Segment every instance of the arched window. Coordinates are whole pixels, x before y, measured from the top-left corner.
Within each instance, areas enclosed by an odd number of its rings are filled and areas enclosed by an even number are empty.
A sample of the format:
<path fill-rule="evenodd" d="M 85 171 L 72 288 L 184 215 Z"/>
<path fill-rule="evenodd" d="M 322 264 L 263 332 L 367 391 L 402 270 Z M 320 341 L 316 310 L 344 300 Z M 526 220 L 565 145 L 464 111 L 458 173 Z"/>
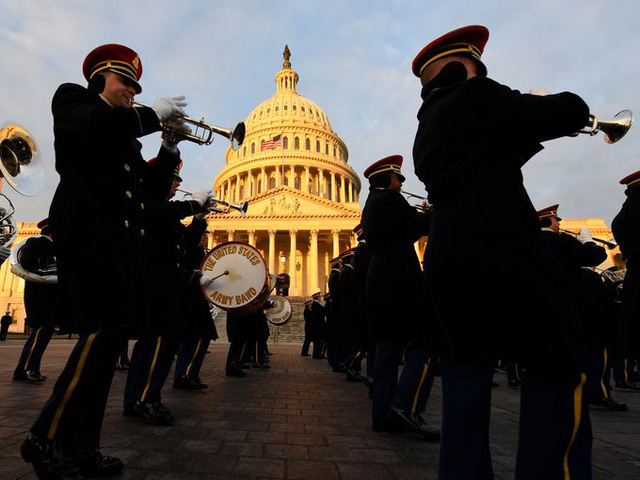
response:
<path fill-rule="evenodd" d="M 275 188 L 276 185 L 276 181 L 275 177 L 271 177 L 269 180 L 269 188 L 271 189 Z"/>
<path fill-rule="evenodd" d="M 255 154 L 255 143 L 252 143 L 251 146 L 251 153 L 252 155 Z"/>
<path fill-rule="evenodd" d="M 284 110 L 287 111 L 288 109 L 288 105 L 284 105 Z"/>
<path fill-rule="evenodd" d="M 243 156 L 246 156 L 247 152 L 247 149 L 246 145 L 243 149 Z"/>
<path fill-rule="evenodd" d="M 306 138 L 305 143 L 305 148 L 306 150 L 310 150 L 311 148 L 311 142 L 309 138 Z"/>
<path fill-rule="evenodd" d="M 300 141 L 299 137 L 295 137 L 294 142 L 294 149 L 299 150 L 300 148 Z"/>
<path fill-rule="evenodd" d="M 288 149 L 288 137 L 284 136 L 283 139 L 283 149 Z"/>
<path fill-rule="evenodd" d="M 336 148 L 334 145 L 333 150 L 333 155 L 335 159 L 337 153 Z"/>
<path fill-rule="evenodd" d="M 318 139 L 316 142 L 316 151 L 319 152 L 320 152 L 320 142 Z"/>
<path fill-rule="evenodd" d="M 298 176 L 296 176 L 294 182 L 294 188 L 300 190 L 301 190 L 301 178 Z"/>
<path fill-rule="evenodd" d="M 325 145 L 325 154 L 328 155 L 329 153 L 329 146 L 327 142 Z"/>
<path fill-rule="evenodd" d="M 284 180 L 283 178 L 284 185 L 287 185 L 288 186 L 289 179 L 287 175 L 284 175 Z"/>

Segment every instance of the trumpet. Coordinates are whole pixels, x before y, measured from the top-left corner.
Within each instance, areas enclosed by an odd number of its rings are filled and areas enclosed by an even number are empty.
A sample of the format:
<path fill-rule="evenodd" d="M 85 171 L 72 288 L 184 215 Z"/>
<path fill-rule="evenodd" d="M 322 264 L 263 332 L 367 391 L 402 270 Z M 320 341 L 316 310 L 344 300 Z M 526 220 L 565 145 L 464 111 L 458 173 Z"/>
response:
<path fill-rule="evenodd" d="M 195 143 L 199 145 L 209 145 L 213 142 L 213 133 L 226 137 L 230 140 L 232 149 L 235 151 L 241 146 L 244 140 L 246 129 L 244 122 L 239 122 L 233 130 L 205 123 L 204 118 L 200 120 L 196 120 L 187 116 L 181 117 L 186 124 L 193 126 L 193 131 L 186 131 L 177 129 L 167 124 L 162 124 L 163 132 L 163 137 L 175 143 L 182 140 L 187 140 Z M 149 107 L 149 106 L 140 102 L 134 101 L 134 105 Z"/>
<path fill-rule="evenodd" d="M 411 197 L 426 201 L 428 200 L 426 197 L 420 196 L 407 191 L 400 189 L 401 193 L 409 197 Z"/>
<path fill-rule="evenodd" d="M 233 210 L 238 211 L 243 218 L 246 214 L 248 209 L 249 202 L 244 202 L 240 204 L 234 204 L 212 197 L 205 203 L 204 208 L 212 213 L 225 214 L 229 214 Z M 185 196 L 191 196 L 194 194 L 184 190 L 178 189 L 176 190 L 185 194 Z M 226 208 L 220 208 L 219 205 L 224 207 Z"/>
<path fill-rule="evenodd" d="M 400 192 L 406 196 L 423 200 L 421 204 L 412 205 L 419 213 L 428 214 L 432 212 L 434 208 L 433 205 L 429 204 L 427 198 L 401 189 Z"/>
<path fill-rule="evenodd" d="M 594 237 L 592 237 L 593 241 L 596 242 L 601 243 L 611 250 L 617 247 L 617 244 L 614 239 L 614 241 L 609 241 Z M 575 236 L 576 236 L 580 233 L 560 228 L 560 232 L 566 233 Z"/>
<path fill-rule="evenodd" d="M 604 139 L 607 144 L 613 144 L 620 140 L 628 131 L 631 127 L 634 118 L 631 110 L 626 109 L 617 113 L 612 120 L 606 121 L 599 121 L 597 117 L 593 115 L 590 115 L 590 124 L 585 127 L 574 135 L 575 137 L 579 134 L 587 134 L 591 136 L 595 135 L 599 132 L 602 131 L 605 137 Z"/>

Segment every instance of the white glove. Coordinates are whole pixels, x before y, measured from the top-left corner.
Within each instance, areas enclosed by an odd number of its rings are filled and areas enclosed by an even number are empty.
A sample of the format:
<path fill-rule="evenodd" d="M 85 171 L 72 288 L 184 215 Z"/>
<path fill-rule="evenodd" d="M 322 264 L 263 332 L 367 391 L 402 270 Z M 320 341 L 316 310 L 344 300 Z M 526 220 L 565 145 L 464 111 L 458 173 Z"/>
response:
<path fill-rule="evenodd" d="M 0 247 L 0 264 L 1 264 L 10 256 L 11 250 L 11 249 L 4 246 Z"/>
<path fill-rule="evenodd" d="M 542 87 L 538 87 L 530 90 L 529 92 L 531 95 L 542 96 L 546 96 L 552 94 L 544 88 Z"/>
<path fill-rule="evenodd" d="M 589 242 L 593 242 L 593 238 L 588 229 L 584 228 L 581 228 L 577 236 L 576 235 L 577 240 L 584 244 L 585 243 Z"/>
<path fill-rule="evenodd" d="M 202 191 L 198 191 L 193 193 L 192 195 L 192 199 L 198 203 L 200 207 L 204 206 L 207 202 L 209 199 L 213 197 L 212 192 L 212 190 L 204 190 Z"/>
<path fill-rule="evenodd" d="M 202 275 L 199 280 L 199 283 L 201 287 L 206 287 L 210 285 L 214 281 L 211 277 L 204 275 Z"/>
<path fill-rule="evenodd" d="M 158 97 L 151 107 L 156 113 L 160 122 L 162 122 L 173 116 L 186 116 L 183 107 L 187 106 L 186 98 L 183 94 L 179 96 L 167 97 Z"/>

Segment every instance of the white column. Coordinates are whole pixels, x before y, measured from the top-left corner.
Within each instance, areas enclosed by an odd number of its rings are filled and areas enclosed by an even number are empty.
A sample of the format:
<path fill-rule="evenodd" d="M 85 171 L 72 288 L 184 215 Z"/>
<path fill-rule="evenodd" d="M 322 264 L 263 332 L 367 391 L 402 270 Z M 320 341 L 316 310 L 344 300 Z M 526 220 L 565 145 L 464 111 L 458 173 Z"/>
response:
<path fill-rule="evenodd" d="M 312 294 L 319 290 L 318 283 L 318 230 L 311 230 L 310 233 L 310 292 Z"/>
<path fill-rule="evenodd" d="M 317 169 L 316 176 L 315 175 L 316 178 L 314 191 L 313 193 L 318 196 L 320 196 L 320 171 L 321 173 L 320 169 Z"/>
<path fill-rule="evenodd" d="M 305 165 L 304 170 L 304 175 L 303 182 L 302 191 L 306 193 L 309 193 L 309 184 L 310 176 L 309 167 Z"/>
<path fill-rule="evenodd" d="M 225 197 L 225 201 L 229 202 L 233 201 L 231 199 L 231 181 L 229 178 L 226 182 L 226 188 Z"/>
<path fill-rule="evenodd" d="M 269 267 L 269 272 L 276 275 L 276 265 L 275 242 L 276 230 L 268 230 L 269 240 L 269 257 L 268 261 Z"/>
<path fill-rule="evenodd" d="M 295 170 L 293 165 L 291 165 L 290 168 L 289 181 L 289 185 L 291 188 L 295 188 Z"/>
<path fill-rule="evenodd" d="M 234 200 L 235 202 L 239 201 L 240 181 L 240 174 L 236 174 L 236 184 Z"/>
<path fill-rule="evenodd" d="M 297 231 L 296 229 L 289 230 L 290 238 L 289 266 L 290 285 L 291 295 L 298 295 L 297 286 L 296 256 L 297 247 L 296 244 L 297 236 Z"/>
<path fill-rule="evenodd" d="M 210 250 L 215 247 L 214 240 L 214 234 L 213 232 L 209 232 L 207 235 L 207 249 Z"/>
<path fill-rule="evenodd" d="M 251 246 L 255 247 L 255 230 L 249 230 L 247 231 L 248 235 L 248 242 Z"/>
<path fill-rule="evenodd" d="M 234 240 L 234 230 L 227 230 L 228 240 L 230 242 Z"/>
<path fill-rule="evenodd" d="M 261 167 L 260 180 L 260 189 L 261 193 L 265 192 L 267 189 L 267 180 L 266 176 L 265 167 Z"/>
<path fill-rule="evenodd" d="M 333 258 L 337 258 L 340 253 L 339 237 L 340 231 L 339 229 L 334 229 L 333 231 L 332 229 L 333 250 Z"/>
<path fill-rule="evenodd" d="M 332 201 L 336 201 L 336 181 L 335 174 L 332 170 L 331 175 L 331 199 Z"/>

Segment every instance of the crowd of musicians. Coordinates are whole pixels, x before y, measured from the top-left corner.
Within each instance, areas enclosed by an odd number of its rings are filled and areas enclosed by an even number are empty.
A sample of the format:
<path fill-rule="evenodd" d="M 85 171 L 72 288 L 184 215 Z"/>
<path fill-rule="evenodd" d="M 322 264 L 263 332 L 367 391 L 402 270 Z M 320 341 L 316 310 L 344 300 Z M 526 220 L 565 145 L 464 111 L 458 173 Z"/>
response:
<path fill-rule="evenodd" d="M 543 148 L 541 142 L 577 133 L 590 122 L 589 107 L 575 93 L 519 92 L 490 79 L 481 57 L 490 34 L 484 26 L 469 26 L 447 33 L 427 45 L 416 57 L 411 68 L 423 85 L 413 155 L 413 169 L 428 193 L 428 204 L 416 209 L 401 194 L 403 157 L 394 154 L 377 161 L 363 172 L 371 188 L 356 233 L 359 245 L 332 260 L 326 295 L 317 294 L 304 306 L 305 338 L 301 354 L 327 360 L 332 370 L 368 387 L 373 431 L 414 433 L 428 441 L 440 441 L 439 479 L 493 479 L 489 439 L 491 400 L 495 368 L 506 368 L 510 386 L 521 388 L 520 425 L 516 479 L 591 479 L 591 431 L 588 403 L 619 411 L 627 407 L 613 399 L 608 376 L 613 368 L 616 389 L 634 389 L 640 350 L 640 171 L 621 179 L 628 197 L 611 226 L 627 267 L 622 287 L 614 271 L 602 276 L 595 270 L 608 256 L 585 229 L 574 237 L 559 231 L 558 205 L 536 211 L 524 187 L 521 167 Z M 202 288 L 215 281 L 198 273 L 210 191 L 195 192 L 190 200 L 170 201 L 181 183 L 179 137 L 165 136 L 155 159 L 144 161 L 139 138 L 164 129 L 185 130 L 185 97 L 160 97 L 150 106 L 134 106 L 133 97 L 141 92 L 142 61 L 131 48 L 110 43 L 94 49 L 85 59 L 82 71 L 89 85 L 62 84 L 52 101 L 58 186 L 40 236 L 31 240 L 20 250 L 20 265 L 40 279 L 26 284 L 25 301 L 31 333 L 13 374 L 16 381 L 43 382 L 40 360 L 55 326 L 80 336 L 20 452 L 31 463 L 40 479 L 90 478 L 116 475 L 125 467 L 120 459 L 100 453 L 100 436 L 107 399 L 116 367 L 128 370 L 122 413 L 159 425 L 171 425 L 176 420 L 160 398 L 175 358 L 174 388 L 194 390 L 207 388 L 198 375 L 210 341 L 218 338 Z M 263 309 L 244 315 L 227 314 L 229 345 L 226 375 L 244 377 L 247 367 L 269 369 L 268 330 Z M 436 375 L 442 383 L 442 425 L 429 425 L 423 416 Z M 413 244 L 423 236 L 429 236 L 424 258 L 419 259 Z M 127 345 L 131 338 L 137 339 L 129 361 Z M 53 317 L 57 302 L 68 310 Z M 97 305 L 95 292 L 110 304 Z M 58 282 L 47 282 L 54 268 Z M 180 221 L 192 217 L 188 227 Z"/>

